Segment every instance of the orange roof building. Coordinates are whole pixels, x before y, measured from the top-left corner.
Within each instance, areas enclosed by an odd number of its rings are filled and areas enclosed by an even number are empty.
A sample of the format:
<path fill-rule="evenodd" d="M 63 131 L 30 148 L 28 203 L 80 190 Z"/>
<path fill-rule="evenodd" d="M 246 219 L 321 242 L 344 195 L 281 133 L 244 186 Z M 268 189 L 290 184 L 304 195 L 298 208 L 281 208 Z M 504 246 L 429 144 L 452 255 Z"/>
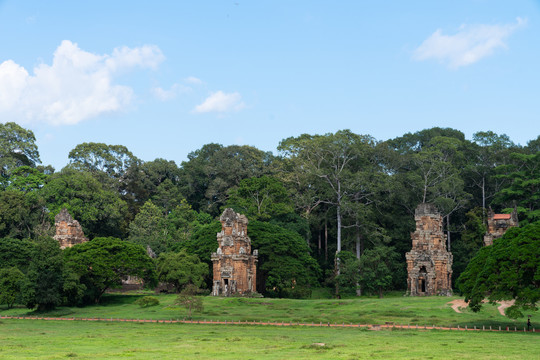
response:
<path fill-rule="evenodd" d="M 517 211 L 515 208 L 511 214 L 495 214 L 490 207 L 488 214 L 487 225 L 487 232 L 484 237 L 484 242 L 485 246 L 492 245 L 494 240 L 503 236 L 506 231 L 511 227 L 516 227 L 520 224 L 518 222 Z"/>

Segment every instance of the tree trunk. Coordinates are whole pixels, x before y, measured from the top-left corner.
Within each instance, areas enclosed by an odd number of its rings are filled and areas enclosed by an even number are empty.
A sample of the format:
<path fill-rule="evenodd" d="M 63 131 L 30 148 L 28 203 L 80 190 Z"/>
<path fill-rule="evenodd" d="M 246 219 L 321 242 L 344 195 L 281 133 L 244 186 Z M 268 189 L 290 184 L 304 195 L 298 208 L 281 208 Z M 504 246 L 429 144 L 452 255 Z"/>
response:
<path fill-rule="evenodd" d="M 450 216 L 449 213 L 446 217 L 447 233 L 447 251 L 450 252 L 451 250 L 451 240 L 450 223 Z"/>
<path fill-rule="evenodd" d="M 338 255 L 341 250 L 341 208 L 339 204 L 337 207 L 337 245 L 335 261 L 336 265 L 336 274 L 339 275 L 340 273 L 340 264 L 339 257 Z"/>
<path fill-rule="evenodd" d="M 321 231 L 318 231 L 318 254 L 320 257 L 321 251 Z"/>
<path fill-rule="evenodd" d="M 360 259 L 361 255 L 361 237 L 358 225 L 358 221 L 356 224 L 357 225 L 356 230 L 356 256 L 358 260 Z M 356 296 L 361 296 L 362 292 L 359 282 L 356 282 Z"/>
<path fill-rule="evenodd" d="M 329 262 L 328 261 L 328 231 L 327 220 L 325 216 L 325 263 Z"/>
<path fill-rule="evenodd" d="M 382 287 L 379 287 L 379 298 L 383 298 L 383 291 Z"/>

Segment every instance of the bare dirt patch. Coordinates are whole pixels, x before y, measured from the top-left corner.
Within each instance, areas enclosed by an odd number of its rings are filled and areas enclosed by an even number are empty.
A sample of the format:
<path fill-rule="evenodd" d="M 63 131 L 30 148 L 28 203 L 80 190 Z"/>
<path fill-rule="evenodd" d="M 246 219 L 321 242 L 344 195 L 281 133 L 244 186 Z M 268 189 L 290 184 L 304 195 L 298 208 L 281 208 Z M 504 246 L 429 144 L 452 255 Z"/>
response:
<path fill-rule="evenodd" d="M 499 307 L 498 305 L 498 310 L 501 315 L 505 316 L 505 309 L 513 305 L 514 305 L 515 300 L 511 300 L 509 301 L 503 301 L 497 302 L 501 305 Z"/>
<path fill-rule="evenodd" d="M 466 308 L 468 305 L 468 303 L 461 299 L 457 299 L 450 302 L 447 304 L 451 304 L 452 309 L 456 312 L 458 313 L 462 313 L 461 308 Z"/>

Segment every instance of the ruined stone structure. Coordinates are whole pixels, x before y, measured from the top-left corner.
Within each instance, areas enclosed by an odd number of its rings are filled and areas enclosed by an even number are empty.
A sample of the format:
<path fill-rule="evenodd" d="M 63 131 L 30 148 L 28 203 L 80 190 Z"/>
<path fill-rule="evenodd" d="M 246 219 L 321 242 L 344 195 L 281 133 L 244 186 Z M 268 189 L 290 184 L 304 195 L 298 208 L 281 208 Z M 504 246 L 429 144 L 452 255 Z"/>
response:
<path fill-rule="evenodd" d="M 56 234 L 53 238 L 59 242 L 61 250 L 81 243 L 89 241 L 84 235 L 82 228 L 78 221 L 73 219 L 69 213 L 66 208 L 63 208 L 58 215 L 55 216 L 55 220 Z"/>
<path fill-rule="evenodd" d="M 494 240 L 503 236 L 506 231 L 511 227 L 515 227 L 519 226 L 517 214 L 517 208 L 510 214 L 495 214 L 490 207 L 488 214 L 487 225 L 487 231 L 484 237 L 484 242 L 485 246 L 492 245 Z"/>
<path fill-rule="evenodd" d="M 442 229 L 442 217 L 433 204 L 421 203 L 415 210 L 416 231 L 411 234 L 412 242 L 412 248 L 410 252 L 406 253 L 408 276 L 408 294 L 412 296 L 437 295 L 451 295 L 451 287 L 452 265 L 453 258 L 451 253 L 447 251 L 446 244 L 447 238 Z"/>
<path fill-rule="evenodd" d="M 220 217 L 222 228 L 221 232 L 217 233 L 217 237 L 218 247 L 216 252 L 212 254 L 211 258 L 213 263 L 213 285 L 212 296 L 229 296 L 236 293 L 243 294 L 255 292 L 256 286 L 256 266 L 258 259 L 258 251 L 255 249 L 251 255 L 251 241 L 247 234 L 248 219 L 244 216 L 234 212 L 231 208 L 227 208 Z"/>

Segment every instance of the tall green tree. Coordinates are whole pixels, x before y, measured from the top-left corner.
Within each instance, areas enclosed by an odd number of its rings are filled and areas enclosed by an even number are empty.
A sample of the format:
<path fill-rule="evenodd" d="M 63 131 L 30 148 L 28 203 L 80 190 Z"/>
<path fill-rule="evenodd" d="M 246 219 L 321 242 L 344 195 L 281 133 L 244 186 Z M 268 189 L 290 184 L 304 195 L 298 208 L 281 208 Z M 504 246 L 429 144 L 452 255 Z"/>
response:
<path fill-rule="evenodd" d="M 499 166 L 497 169 L 501 174 L 500 176 L 508 180 L 507 185 L 503 187 L 497 195 L 496 202 L 502 205 L 506 205 L 508 210 L 515 204 L 517 205 L 520 218 L 530 223 L 536 221 L 540 220 L 540 152 L 533 154 L 512 153 L 511 157 L 515 160 L 513 164 Z"/>
<path fill-rule="evenodd" d="M 381 299 L 383 296 L 383 292 L 391 287 L 392 283 L 392 275 L 394 271 L 398 256 L 393 247 L 389 247 L 380 243 L 372 249 L 369 249 L 364 252 L 360 259 L 360 281 L 362 288 L 369 292 L 377 293 Z"/>
<path fill-rule="evenodd" d="M 129 224 L 129 236 L 128 240 L 133 243 L 140 245 L 145 248 L 150 247 L 157 255 L 168 250 L 172 239 L 167 226 L 167 219 L 160 208 L 153 204 L 153 202 L 149 200 L 143 206 L 133 221 Z"/>
<path fill-rule="evenodd" d="M 90 172 L 95 174 L 100 173 L 105 173 L 108 177 L 116 179 L 123 179 L 128 168 L 140 162 L 124 145 L 109 145 L 102 143 L 89 142 L 80 144 L 70 151 L 68 157 L 72 168 L 82 171 Z"/>
<path fill-rule="evenodd" d="M 268 220 L 292 213 L 294 210 L 292 202 L 290 199 L 287 191 L 280 181 L 272 177 L 267 176 L 263 176 L 259 178 L 250 178 L 241 180 L 238 186 L 229 190 L 229 198 L 227 203 L 227 207 L 231 207 L 253 220 Z"/>
<path fill-rule="evenodd" d="M 540 222 L 536 222 L 520 228 L 511 228 L 500 238 L 494 241 L 493 245 L 482 248 L 470 262 L 465 270 L 458 279 L 457 284 L 460 291 L 469 303 L 469 307 L 475 312 L 480 310 L 482 306 L 482 301 L 486 298 L 492 303 L 503 300 L 515 300 L 515 304 L 506 310 L 507 315 L 514 318 L 523 316 L 522 310 L 529 310 L 536 311 L 538 308 L 537 304 L 540 299 Z"/>
<path fill-rule="evenodd" d="M 45 210 L 45 202 L 36 193 L 30 193 L 26 194 L 16 190 L 8 190 L 4 191 L 0 191 L 0 237 L 10 237 L 22 239 L 25 238 L 35 238 L 39 236 L 48 234 L 50 226 Z"/>
<path fill-rule="evenodd" d="M 10 267 L 6 268 L 0 268 L 0 304 L 6 304 L 8 308 L 12 308 L 14 303 L 21 297 L 20 291 L 25 279 L 25 275 L 16 267 Z"/>
<path fill-rule="evenodd" d="M 331 134 L 310 136 L 305 134 L 295 138 L 289 138 L 282 141 L 278 148 L 282 155 L 294 163 L 294 170 L 303 174 L 306 180 L 302 181 L 307 184 L 313 184 L 318 191 L 319 201 L 336 207 L 337 237 L 337 248 L 336 253 L 340 252 L 342 247 L 343 207 L 347 199 L 357 194 L 363 185 L 357 181 L 357 172 L 364 168 L 370 167 L 370 152 L 375 143 L 372 137 L 353 134 L 348 129 Z"/>
<path fill-rule="evenodd" d="M 183 162 L 180 182 L 182 183 L 182 192 L 195 210 L 207 212 L 216 217 L 221 208 L 226 203 L 229 189 L 239 184 L 242 179 L 272 174 L 272 163 L 274 158 L 271 153 L 262 151 L 250 146 L 233 145 L 225 147 L 218 144 L 207 144 L 200 149 L 189 154 L 188 161 Z"/>
<path fill-rule="evenodd" d="M 3 124 L 0 122 L 0 185 L 5 186 L 7 179 L 15 168 L 24 165 L 34 167 L 38 164 L 41 163 L 35 137 L 32 131 L 25 129 L 13 122 L 7 122 Z"/>
<path fill-rule="evenodd" d="M 64 252 L 67 267 L 69 272 L 75 274 L 79 280 L 86 288 L 83 300 L 86 303 L 98 302 L 107 289 L 121 286 L 121 281 L 129 276 L 136 277 L 145 280 L 147 284 L 155 284 L 155 277 L 154 262 L 147 254 L 145 249 L 141 246 L 110 237 L 106 238 L 96 238 L 91 241 L 68 248 Z"/>
<path fill-rule="evenodd" d="M 23 300 L 27 307 L 31 309 L 37 306 L 37 311 L 44 311 L 53 309 L 61 304 L 63 299 L 64 271 L 64 264 L 62 252 L 57 241 L 49 237 L 45 237 L 36 241 L 36 245 L 33 248 L 31 259 L 26 276 L 27 280 L 22 288 Z"/>
<path fill-rule="evenodd" d="M 41 189 L 40 194 L 46 202 L 52 216 L 59 213 L 64 206 L 74 218 L 80 222 L 87 237 L 116 236 L 121 237 L 125 236 L 127 228 L 128 208 L 126 203 L 117 192 L 106 187 L 95 177 L 91 173 L 78 171 L 65 167 L 61 172 L 51 175 L 46 185 Z"/>
<path fill-rule="evenodd" d="M 188 254 L 184 249 L 177 253 L 162 253 L 157 260 L 157 272 L 158 280 L 165 283 L 172 284 L 177 292 L 179 292 L 187 285 L 191 284 L 198 288 L 203 287 L 206 278 L 209 274 L 209 269 L 207 264 L 200 261 L 200 259 L 195 255 Z"/>

